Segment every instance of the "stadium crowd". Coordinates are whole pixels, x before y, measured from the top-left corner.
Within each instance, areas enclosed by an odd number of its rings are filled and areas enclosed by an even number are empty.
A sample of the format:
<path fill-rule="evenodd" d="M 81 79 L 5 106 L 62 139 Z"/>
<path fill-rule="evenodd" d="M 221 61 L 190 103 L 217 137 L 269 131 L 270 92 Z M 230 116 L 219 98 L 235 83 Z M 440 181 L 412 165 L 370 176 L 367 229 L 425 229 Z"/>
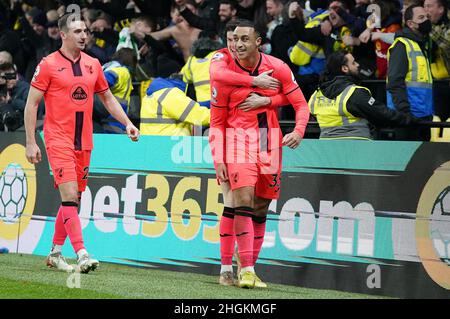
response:
<path fill-rule="evenodd" d="M 327 129 L 363 119 L 367 128 L 402 125 L 396 137 L 403 140 L 430 140 L 430 129 L 416 126 L 421 120 L 430 121 L 439 116 L 439 121 L 446 121 L 450 116 L 450 89 L 448 80 L 450 71 L 450 27 L 447 0 L 312 0 L 306 1 L 286 0 L 69 0 L 0 0 L 0 130 L 15 131 L 23 126 L 23 113 L 30 83 L 41 59 L 59 48 L 61 43 L 57 20 L 65 12 L 80 8 L 89 32 L 86 52 L 100 61 L 111 90 L 133 121 L 140 126 L 141 134 L 168 135 L 192 135 L 195 123 L 207 128 L 209 121 L 209 106 L 210 96 L 209 65 L 217 50 L 227 46 L 227 24 L 238 19 L 251 19 L 262 34 L 261 52 L 275 56 L 288 64 L 310 105 L 312 116 L 316 117 L 320 128 L 332 137 L 335 131 Z M 94 105 L 95 132 L 114 133 L 123 132 L 124 127 L 110 116 L 98 100 Z M 374 105 L 374 112 L 363 105 L 364 93 L 348 93 L 345 89 L 351 82 L 363 89 L 371 86 L 372 95 L 367 95 L 370 106 Z M 321 114 L 323 97 L 336 104 L 336 114 L 343 120 L 330 122 L 328 114 Z M 280 119 L 291 120 L 295 117 L 292 107 L 279 108 Z M 41 103 L 38 114 L 39 120 L 45 116 L 45 105 Z M 343 114 L 337 101 L 342 96 L 346 100 Z M 258 75 L 254 75 L 254 86 L 258 81 Z"/>

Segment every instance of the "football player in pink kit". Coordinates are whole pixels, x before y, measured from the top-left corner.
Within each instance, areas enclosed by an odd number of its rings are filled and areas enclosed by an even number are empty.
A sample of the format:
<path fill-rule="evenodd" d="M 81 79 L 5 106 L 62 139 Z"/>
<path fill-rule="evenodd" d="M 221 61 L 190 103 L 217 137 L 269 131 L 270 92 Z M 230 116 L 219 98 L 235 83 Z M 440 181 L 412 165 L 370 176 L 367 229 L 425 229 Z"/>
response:
<path fill-rule="evenodd" d="M 266 217 L 270 201 L 279 197 L 281 165 L 281 145 L 297 148 L 304 134 L 309 117 L 308 105 L 291 71 L 285 63 L 273 57 L 260 53 L 258 49 L 261 39 L 251 22 L 240 22 L 234 33 L 237 59 L 228 65 L 231 71 L 254 76 L 272 70 L 272 76 L 282 82 L 279 90 L 253 88 L 238 86 L 212 86 L 210 142 L 218 178 L 221 182 L 229 181 L 233 192 L 234 216 L 234 230 L 242 266 L 238 279 L 240 287 L 253 288 L 260 279 L 255 275 L 254 268 L 264 238 Z M 274 96 L 282 92 L 296 111 L 296 126 L 293 132 L 282 137 L 276 112 L 271 105 L 246 112 L 242 108 L 244 101 L 255 93 L 264 96 Z"/>
<path fill-rule="evenodd" d="M 108 111 L 125 126 L 128 136 L 134 141 L 138 141 L 139 131 L 131 122 L 116 99 L 110 91 L 99 61 L 80 51 L 85 48 L 88 29 L 77 14 L 65 14 L 58 22 L 62 40 L 62 45 L 60 49 L 44 58 L 37 67 L 32 80 L 25 111 L 26 145 L 26 157 L 30 163 L 36 164 L 41 161 L 41 152 L 35 140 L 36 114 L 39 101 L 45 97 L 46 116 L 44 122 L 44 137 L 47 155 L 54 177 L 55 185 L 59 190 L 62 202 L 57 215 L 52 249 L 46 260 L 47 265 L 64 271 L 74 271 L 73 267 L 67 264 L 61 253 L 63 244 L 68 236 L 77 256 L 77 266 L 81 272 L 86 273 L 97 268 L 99 264 L 98 260 L 90 258 L 84 245 L 80 220 L 78 214 L 78 207 L 80 196 L 87 184 L 91 151 L 93 146 L 92 137 L 93 130 L 92 117 L 94 93 L 97 93 Z"/>
<path fill-rule="evenodd" d="M 229 70 L 228 64 L 233 62 L 235 57 L 235 53 L 233 37 L 233 32 L 237 25 L 237 21 L 232 21 L 227 24 L 225 31 L 227 40 L 227 48 L 219 50 L 213 58 L 211 63 L 210 72 L 211 87 L 215 87 L 216 81 L 223 85 L 239 85 L 249 87 L 258 87 L 264 89 L 278 89 L 281 83 L 276 79 L 268 75 L 273 71 L 268 71 L 256 76 L 252 76 L 239 73 Z M 221 267 L 219 279 L 219 284 L 227 286 L 234 285 L 232 259 L 235 247 L 235 239 L 233 227 L 234 223 L 234 208 L 231 189 L 227 181 L 220 182 L 218 177 L 224 200 L 224 209 L 220 221 L 220 243 Z M 270 104 L 274 107 L 290 104 L 282 93 L 277 96 L 272 98 L 256 95 L 252 96 L 247 99 L 243 108 L 256 108 Z M 211 92 L 213 101 L 215 93 Z M 257 283 L 263 284 L 261 281 Z"/>

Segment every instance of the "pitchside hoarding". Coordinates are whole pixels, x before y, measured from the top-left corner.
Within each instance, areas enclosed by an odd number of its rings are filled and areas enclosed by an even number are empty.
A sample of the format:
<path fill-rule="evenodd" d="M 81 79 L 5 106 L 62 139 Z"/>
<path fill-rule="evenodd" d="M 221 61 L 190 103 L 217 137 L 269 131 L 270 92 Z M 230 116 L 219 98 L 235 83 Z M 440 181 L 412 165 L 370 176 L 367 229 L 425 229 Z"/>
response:
<path fill-rule="evenodd" d="M 304 140 L 297 150 L 284 149 L 281 198 L 271 204 L 263 249 L 256 269 L 260 277 L 270 282 L 401 297 L 450 298 L 450 145 L 446 143 L 339 141 Z M 175 269 L 217 275 L 219 268 L 218 220 L 222 210 L 222 196 L 216 182 L 207 139 L 200 137 L 142 137 L 138 143 L 132 143 L 124 136 L 96 134 L 88 187 L 82 197 L 80 212 L 86 245 L 89 252 L 102 261 L 121 263 L 142 267 Z M 0 246 L 6 246 L 13 252 L 47 255 L 51 246 L 55 216 L 59 206 L 58 192 L 53 188 L 53 177 L 44 151 L 42 163 L 35 166 L 27 163 L 25 156 L 25 136 L 19 132 L 0 136 L 0 196 Z M 63 252 L 68 257 L 75 257 L 67 239 Z M 43 140 L 38 135 L 39 146 L 44 150 Z"/>

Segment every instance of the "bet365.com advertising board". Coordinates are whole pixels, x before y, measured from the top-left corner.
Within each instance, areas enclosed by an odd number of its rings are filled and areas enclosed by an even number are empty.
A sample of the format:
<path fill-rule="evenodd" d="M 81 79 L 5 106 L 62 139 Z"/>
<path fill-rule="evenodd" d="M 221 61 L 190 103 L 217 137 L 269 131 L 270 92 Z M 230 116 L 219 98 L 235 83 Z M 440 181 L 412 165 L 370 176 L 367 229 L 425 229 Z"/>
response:
<path fill-rule="evenodd" d="M 256 268 L 260 277 L 267 281 L 310 287 L 410 298 L 450 298 L 450 145 L 446 143 L 339 141 L 304 140 L 297 150 L 284 149 L 281 197 L 271 204 L 263 248 Z M 202 137 L 142 137 L 138 143 L 131 143 L 124 135 L 95 135 L 88 186 L 81 199 L 80 214 L 86 247 L 92 255 L 102 261 L 127 264 L 140 267 L 172 269 L 216 275 L 220 266 L 218 223 L 223 207 L 222 195 L 216 181 L 207 139 Z M 42 163 L 30 165 L 25 159 L 25 134 L 9 133 L 0 137 L 0 246 L 7 246 L 11 251 L 46 256 L 50 250 L 56 213 L 60 204 L 58 192 L 53 187 L 53 180 L 41 134 L 36 137 L 43 154 Z M 68 239 L 62 252 L 68 257 L 75 256 Z"/>

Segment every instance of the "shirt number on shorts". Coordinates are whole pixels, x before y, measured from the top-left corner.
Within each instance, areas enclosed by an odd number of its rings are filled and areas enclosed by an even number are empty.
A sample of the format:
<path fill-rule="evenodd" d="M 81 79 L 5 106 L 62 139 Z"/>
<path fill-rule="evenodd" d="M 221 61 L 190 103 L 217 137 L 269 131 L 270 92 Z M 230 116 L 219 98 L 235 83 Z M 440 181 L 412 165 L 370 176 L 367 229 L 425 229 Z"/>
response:
<path fill-rule="evenodd" d="M 272 182 L 269 186 L 269 187 L 274 188 L 279 188 L 280 186 L 280 178 L 279 174 L 272 174 L 273 179 Z"/>
<path fill-rule="evenodd" d="M 89 167 L 88 166 L 83 169 L 84 174 L 82 178 L 82 180 L 87 180 L 88 178 L 89 171 Z"/>

